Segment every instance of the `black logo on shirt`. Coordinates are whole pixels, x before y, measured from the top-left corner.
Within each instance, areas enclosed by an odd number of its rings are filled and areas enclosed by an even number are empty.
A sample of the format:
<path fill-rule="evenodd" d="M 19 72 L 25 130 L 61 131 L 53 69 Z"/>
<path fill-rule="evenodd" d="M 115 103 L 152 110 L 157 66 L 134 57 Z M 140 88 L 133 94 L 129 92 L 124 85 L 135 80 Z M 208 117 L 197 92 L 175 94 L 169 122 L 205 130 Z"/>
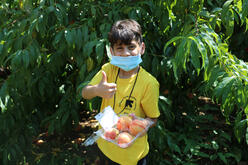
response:
<path fill-rule="evenodd" d="M 132 105 L 134 101 L 127 99 L 125 105 L 125 107 L 132 108 Z"/>
<path fill-rule="evenodd" d="M 130 98 L 127 96 L 123 98 L 119 104 L 120 109 L 124 109 L 124 111 L 129 112 L 134 112 L 136 108 L 136 101 L 135 97 L 130 97 Z"/>

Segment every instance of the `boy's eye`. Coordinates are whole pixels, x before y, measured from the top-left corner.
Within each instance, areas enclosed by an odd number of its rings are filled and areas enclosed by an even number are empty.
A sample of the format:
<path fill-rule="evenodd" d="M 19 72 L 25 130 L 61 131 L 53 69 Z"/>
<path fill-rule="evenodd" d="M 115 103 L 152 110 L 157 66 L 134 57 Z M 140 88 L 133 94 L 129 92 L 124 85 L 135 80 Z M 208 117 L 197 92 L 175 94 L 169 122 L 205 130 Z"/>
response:
<path fill-rule="evenodd" d="M 131 45 L 130 47 L 129 45 L 129 49 L 131 49 L 131 50 L 136 48 L 136 46 L 135 45 Z"/>

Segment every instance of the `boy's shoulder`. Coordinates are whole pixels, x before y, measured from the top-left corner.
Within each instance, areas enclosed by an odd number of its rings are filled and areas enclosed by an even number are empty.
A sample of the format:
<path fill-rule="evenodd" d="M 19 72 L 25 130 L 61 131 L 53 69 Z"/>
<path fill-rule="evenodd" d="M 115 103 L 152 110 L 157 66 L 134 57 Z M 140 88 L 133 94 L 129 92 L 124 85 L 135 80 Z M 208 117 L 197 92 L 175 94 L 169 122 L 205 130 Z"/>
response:
<path fill-rule="evenodd" d="M 109 69 L 111 66 L 112 65 L 108 62 L 102 65 L 102 69 Z"/>
<path fill-rule="evenodd" d="M 106 70 L 104 71 L 111 70 L 117 70 L 117 67 L 111 64 L 109 63 L 111 62 L 108 62 L 102 65 L 102 70 Z"/>
<path fill-rule="evenodd" d="M 142 67 L 141 68 L 141 76 L 144 81 L 145 82 L 149 83 L 150 85 L 150 83 L 159 85 L 159 82 L 157 80 L 152 74 L 147 71 Z"/>

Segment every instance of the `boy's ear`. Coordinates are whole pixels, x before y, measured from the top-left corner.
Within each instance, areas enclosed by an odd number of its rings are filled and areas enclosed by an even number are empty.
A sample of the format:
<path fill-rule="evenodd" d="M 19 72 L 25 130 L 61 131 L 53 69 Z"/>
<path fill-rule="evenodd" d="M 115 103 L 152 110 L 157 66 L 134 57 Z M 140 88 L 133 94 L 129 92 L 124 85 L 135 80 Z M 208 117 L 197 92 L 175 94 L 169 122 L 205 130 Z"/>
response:
<path fill-rule="evenodd" d="M 143 55 L 145 51 L 145 43 L 143 41 L 141 44 L 141 55 Z"/>
<path fill-rule="evenodd" d="M 111 55 L 113 55 L 113 50 L 111 46 L 110 47 L 109 46 Z"/>

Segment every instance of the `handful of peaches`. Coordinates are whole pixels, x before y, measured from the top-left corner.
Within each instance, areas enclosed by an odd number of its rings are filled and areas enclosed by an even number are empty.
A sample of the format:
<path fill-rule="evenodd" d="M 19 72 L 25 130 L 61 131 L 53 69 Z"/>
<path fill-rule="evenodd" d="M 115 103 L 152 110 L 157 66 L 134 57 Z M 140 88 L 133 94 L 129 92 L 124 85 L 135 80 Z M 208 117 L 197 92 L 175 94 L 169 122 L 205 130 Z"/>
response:
<path fill-rule="evenodd" d="M 153 124 L 152 121 L 146 120 L 148 119 L 139 118 L 132 114 L 130 115 L 126 115 L 120 116 L 117 122 L 118 123 L 111 128 L 104 131 L 102 138 L 105 138 L 104 139 L 114 143 L 123 148 L 125 148 L 131 145 L 133 141 L 144 134 L 145 134 L 149 127 Z"/>

